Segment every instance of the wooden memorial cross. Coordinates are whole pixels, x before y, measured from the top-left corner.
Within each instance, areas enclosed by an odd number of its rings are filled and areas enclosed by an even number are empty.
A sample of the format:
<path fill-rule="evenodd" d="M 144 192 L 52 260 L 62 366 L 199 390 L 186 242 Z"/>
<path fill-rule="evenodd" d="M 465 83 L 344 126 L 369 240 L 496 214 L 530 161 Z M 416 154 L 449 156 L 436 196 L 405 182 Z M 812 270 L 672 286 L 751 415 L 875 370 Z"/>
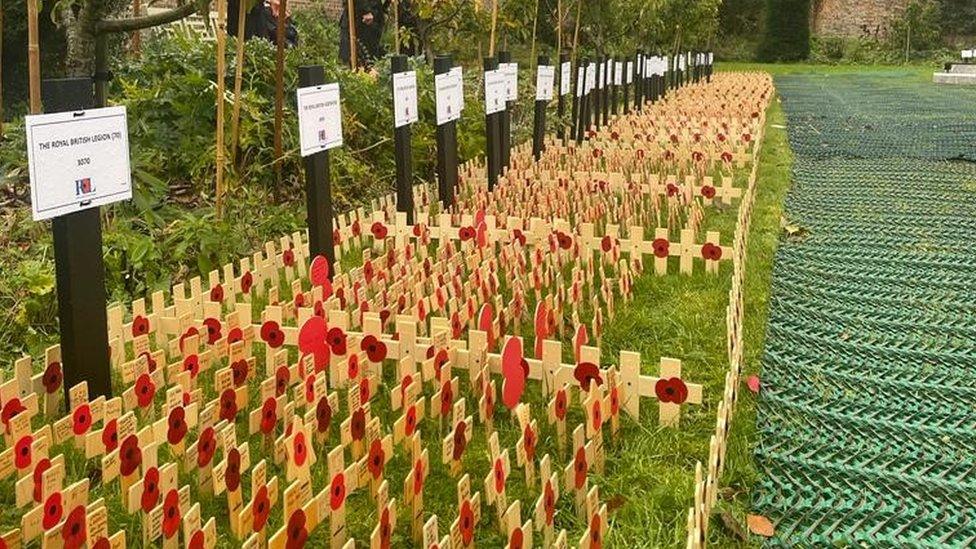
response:
<path fill-rule="evenodd" d="M 416 432 L 409 440 L 409 446 L 411 450 L 412 467 L 404 481 L 404 502 L 411 507 L 411 514 L 412 534 L 415 541 L 420 541 L 422 537 L 423 521 L 423 491 L 430 469 L 429 464 L 428 451 L 422 448 L 420 433 Z"/>
<path fill-rule="evenodd" d="M 437 379 L 438 388 L 437 392 L 433 395 L 431 405 L 431 416 L 438 419 L 438 431 L 442 433 L 444 418 L 450 415 L 454 404 L 454 400 L 459 393 L 459 381 L 457 377 L 451 377 L 451 372 L 449 360 L 440 370 L 440 375 Z"/>
<path fill-rule="evenodd" d="M 183 521 L 182 510 L 190 508 L 190 490 L 188 485 L 181 488 L 174 486 L 161 491 L 162 498 L 160 504 L 149 514 L 148 527 L 144 529 L 143 542 L 147 546 L 161 537 L 161 541 L 163 549 L 175 549 L 179 547 L 179 530 Z"/>
<path fill-rule="evenodd" d="M 488 438 L 489 453 L 491 468 L 484 481 L 487 503 L 495 505 L 499 528 L 504 533 L 506 524 L 504 518 L 508 505 L 506 493 L 506 483 L 510 470 L 508 449 L 501 450 L 497 432 L 493 432 Z"/>
<path fill-rule="evenodd" d="M 523 524 L 521 520 L 521 504 L 520 500 L 515 500 L 507 509 L 504 514 L 504 523 L 503 532 L 507 537 L 506 549 L 531 549 L 533 540 L 533 535 L 532 518 L 527 519 Z"/>
<path fill-rule="evenodd" d="M 56 421 L 53 426 L 54 444 L 58 444 L 69 439 L 73 439 L 75 446 L 80 449 L 86 449 L 87 434 L 91 431 L 92 426 L 101 421 L 104 415 L 106 399 L 102 395 L 89 403 L 87 382 L 82 382 L 69 389 L 69 403 L 71 407 L 71 413 Z M 36 412 L 36 401 L 33 410 Z M 10 405 L 8 401 L 5 407 Z"/>
<path fill-rule="evenodd" d="M 15 485 L 15 505 L 19 509 L 31 504 L 40 504 L 45 502 L 49 495 L 61 489 L 65 475 L 64 454 L 58 454 L 52 458 L 48 458 L 48 448 L 32 449 L 32 474 L 20 478 Z M 45 440 L 42 445 L 48 445 Z"/>
<path fill-rule="evenodd" d="M 336 549 L 344 545 L 348 536 L 348 531 L 346 527 L 346 501 L 349 494 L 358 488 L 358 463 L 353 463 L 346 467 L 344 461 L 343 446 L 337 446 L 330 451 L 327 459 L 330 482 L 327 491 L 323 491 L 323 496 L 327 498 L 331 517 L 330 524 L 330 547 Z"/>
<path fill-rule="evenodd" d="M 605 462 L 605 454 L 603 442 L 603 424 L 607 418 L 605 411 L 608 407 L 601 387 L 595 384 L 591 384 L 583 403 L 586 414 L 586 437 L 593 446 L 592 454 L 595 468 L 600 475 L 604 474 Z"/>
<path fill-rule="evenodd" d="M 339 408 L 338 395 L 335 391 L 326 394 L 324 384 L 324 375 L 317 375 L 313 386 L 316 400 L 314 404 L 309 406 L 304 418 L 305 422 L 310 425 L 314 425 L 314 440 L 320 446 L 324 444 L 328 440 L 331 429 L 333 416 Z"/>
<path fill-rule="evenodd" d="M 579 545 L 580 549 L 597 549 L 602 548 L 604 540 L 608 527 L 608 513 L 606 504 L 601 504 L 599 500 L 598 488 L 594 485 L 589 491 L 586 496 L 587 518 L 587 528 L 580 540 Z"/>
<path fill-rule="evenodd" d="M 348 408 L 351 414 L 341 423 L 341 442 L 343 446 L 350 446 L 353 459 L 358 460 L 365 454 L 364 446 L 366 434 L 366 428 L 371 419 L 369 402 L 362 406 L 360 403 L 358 390 L 350 390 L 347 395 L 348 399 Z"/>
<path fill-rule="evenodd" d="M 535 472 L 536 448 L 538 437 L 538 427 L 537 420 L 531 418 L 531 409 L 529 404 L 521 403 L 516 408 L 515 413 L 519 423 L 521 434 L 516 444 L 516 449 L 517 463 L 524 468 L 526 484 L 531 485 L 535 483 Z"/>
<path fill-rule="evenodd" d="M 548 405 L 549 416 L 549 424 L 556 424 L 558 446 L 561 454 L 565 452 L 567 444 L 566 427 L 566 418 L 571 396 L 572 395 L 568 384 L 564 383 L 555 392 Z"/>
<path fill-rule="evenodd" d="M 89 504 L 87 490 L 83 499 L 64 505 L 65 516 L 64 520 L 53 528 L 45 530 L 41 543 L 43 547 L 94 547 L 99 543 L 113 547 L 125 547 L 125 531 L 120 531 L 110 537 L 108 530 L 108 514 L 103 498 Z"/>
<path fill-rule="evenodd" d="M 477 492 L 472 496 L 471 491 L 470 476 L 466 474 L 457 483 L 458 505 L 458 516 L 451 525 L 451 546 L 457 549 L 461 549 L 473 546 L 475 528 L 481 520 L 481 493 Z"/>
<path fill-rule="evenodd" d="M 401 386 L 393 389 L 393 399 L 402 398 L 402 407 L 404 411 L 400 418 L 395 421 L 393 439 L 395 444 L 410 442 L 410 438 L 418 431 L 419 425 L 424 417 L 426 398 L 415 399 L 420 390 L 420 381 L 414 381 L 404 386 L 402 381 Z M 402 396 L 398 397 L 399 392 Z"/>
<path fill-rule="evenodd" d="M 36 431 L 31 431 L 31 422 L 37 411 L 37 399 L 35 394 L 31 394 L 26 401 L 26 406 L 22 405 L 19 400 L 15 397 L 8 401 L 9 408 L 14 410 L 13 415 L 7 420 L 4 431 L 7 441 L 7 447 L 0 455 L 0 478 L 7 478 L 15 475 L 19 479 L 28 478 L 33 470 L 47 457 L 54 437 L 50 426 L 45 425 Z"/>
<path fill-rule="evenodd" d="M 453 403 L 453 412 L 452 419 L 453 427 L 443 440 L 442 449 L 442 461 L 449 466 L 451 476 L 457 477 L 462 471 L 462 461 L 465 449 L 472 439 L 473 433 L 473 418 L 469 415 L 465 416 L 466 410 L 466 400 L 462 398 Z"/>
<path fill-rule="evenodd" d="M 166 416 L 153 424 L 153 440 L 165 440 L 169 445 L 170 451 L 177 456 L 182 456 L 186 448 L 186 436 L 190 429 L 194 428 L 198 422 L 198 403 L 192 402 L 188 405 L 183 404 L 185 393 L 181 387 L 170 387 L 166 394 Z"/>
<path fill-rule="evenodd" d="M 311 484 L 311 467 L 317 462 L 310 426 L 305 423 L 300 416 L 296 415 L 291 420 L 289 428 L 285 438 L 286 470 L 286 478 L 289 483 L 296 481 Z M 311 492 L 311 486 L 307 489 Z"/>
<path fill-rule="evenodd" d="M 186 514 L 183 523 L 184 540 L 186 548 L 195 549 L 199 548 L 204 549 L 212 548 L 217 546 L 217 539 L 216 520 L 213 516 L 205 523 L 202 522 L 200 502 L 195 502 Z M 113 546 L 113 549 L 123 549 L 123 547 L 119 547 Z"/>
<path fill-rule="evenodd" d="M 151 420 L 156 418 L 155 398 L 159 389 L 165 386 L 164 370 L 154 365 L 164 361 L 162 351 L 157 351 L 158 356 L 143 353 L 133 360 L 122 364 L 122 380 L 127 388 L 123 391 L 122 398 L 125 410 L 134 410 L 141 420 Z"/>
<path fill-rule="evenodd" d="M 639 418 L 639 401 L 641 397 L 655 396 L 659 401 L 659 424 L 667 426 L 678 426 L 680 418 L 681 405 L 685 403 L 702 404 L 702 385 L 686 383 L 681 377 L 681 360 L 663 357 L 660 360 L 660 372 L 657 378 L 640 375 L 640 354 L 621 350 L 620 357 L 620 377 L 622 392 L 622 406 L 632 417 Z"/>
<path fill-rule="evenodd" d="M 388 482 L 384 480 L 377 491 L 378 515 L 378 522 L 372 532 L 370 540 L 370 549 L 389 549 L 391 545 L 392 534 L 395 529 L 397 520 L 397 512 L 396 499 L 389 499 L 388 493 L 389 487 Z"/>
<path fill-rule="evenodd" d="M 15 377 L 19 386 L 19 398 L 23 401 L 32 391 L 40 401 L 40 407 L 46 417 L 53 418 L 58 414 L 63 382 L 60 345 L 54 345 L 45 350 L 44 371 L 32 375 L 31 356 L 25 356 L 14 363 Z M 5 394 L 1 396 L 4 404 L 8 401 Z"/>
<path fill-rule="evenodd" d="M 374 497 L 379 498 L 378 490 L 385 483 L 384 474 L 385 466 L 392 459 L 394 450 L 393 436 L 389 434 L 383 436 L 379 418 L 373 417 L 366 426 L 366 445 L 368 449 L 366 454 L 359 462 L 358 483 L 361 487 L 369 483 L 371 492 Z"/>
<path fill-rule="evenodd" d="M 129 488 L 126 500 L 126 508 L 129 513 L 139 513 L 143 529 L 143 539 L 147 539 L 152 528 L 152 514 L 162 501 L 164 495 L 172 489 L 178 488 L 178 468 L 176 463 L 170 462 L 158 467 L 155 464 L 155 456 L 153 456 L 154 465 L 147 465 L 143 478 Z"/>
<path fill-rule="evenodd" d="M 241 537 L 256 535 L 257 548 L 262 546 L 266 535 L 266 527 L 269 516 L 278 499 L 278 476 L 273 476 L 268 480 L 267 464 L 266 460 L 261 460 L 252 468 L 251 483 L 251 501 L 231 520 L 236 521 L 235 531 L 240 533 Z"/>
<path fill-rule="evenodd" d="M 536 529 L 541 530 L 544 536 L 544 547 L 552 546 L 555 528 L 554 523 L 555 507 L 559 497 L 559 487 L 558 474 L 552 471 L 551 458 L 547 453 L 540 462 L 541 493 L 536 504 L 534 517 Z"/>
<path fill-rule="evenodd" d="M 225 421 L 217 417 L 218 411 L 216 406 L 211 403 L 199 414 L 199 434 L 197 439 L 189 448 L 184 457 L 184 471 L 197 470 L 197 485 L 203 493 L 210 493 L 214 492 L 213 475 L 214 457 L 218 448 L 217 433 L 222 432 L 229 424 Z"/>
<path fill-rule="evenodd" d="M 588 476 L 590 464 L 595 460 L 593 442 L 585 443 L 584 425 L 578 425 L 573 433 L 573 455 L 571 461 L 564 469 L 565 491 L 573 494 L 577 514 L 585 518 L 584 513 L 585 496 L 588 489 Z"/>
<path fill-rule="evenodd" d="M 223 459 L 215 465 L 213 473 L 214 479 L 214 491 L 216 496 L 220 495 L 226 490 L 227 494 L 228 516 L 232 518 L 239 517 L 244 506 L 241 479 L 242 474 L 250 468 L 250 457 L 249 446 L 246 442 L 237 446 L 235 426 L 228 425 L 223 432 L 221 438 L 221 445 L 223 452 Z M 238 539 L 246 538 L 246 533 L 239 529 L 239 520 L 229 520 L 232 532 Z"/>
<path fill-rule="evenodd" d="M 423 526 L 423 547 L 426 549 L 443 549 L 452 548 L 450 536 L 446 535 L 441 539 L 438 530 L 438 521 L 436 515 L 432 515 Z"/>
<path fill-rule="evenodd" d="M 70 510 L 74 509 L 78 505 L 87 502 L 89 489 L 89 480 L 85 478 L 65 488 L 62 488 L 65 475 L 63 462 L 61 467 L 51 467 L 43 474 L 42 482 L 44 486 L 42 501 L 23 514 L 21 518 L 21 539 L 25 544 L 39 537 L 52 530 L 64 520 Z"/>

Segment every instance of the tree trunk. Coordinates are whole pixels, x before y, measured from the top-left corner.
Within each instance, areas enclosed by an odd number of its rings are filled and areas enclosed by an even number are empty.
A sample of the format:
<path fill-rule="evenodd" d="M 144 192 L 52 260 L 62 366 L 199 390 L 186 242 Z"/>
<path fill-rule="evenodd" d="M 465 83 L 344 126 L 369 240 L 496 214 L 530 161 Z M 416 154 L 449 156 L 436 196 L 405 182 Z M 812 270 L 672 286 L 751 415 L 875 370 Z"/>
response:
<path fill-rule="evenodd" d="M 77 3 L 77 10 L 66 8 L 60 10 L 61 27 L 65 29 L 66 47 L 65 68 L 66 76 L 76 77 L 91 76 L 94 71 L 95 45 L 95 23 L 96 19 L 92 0 Z"/>

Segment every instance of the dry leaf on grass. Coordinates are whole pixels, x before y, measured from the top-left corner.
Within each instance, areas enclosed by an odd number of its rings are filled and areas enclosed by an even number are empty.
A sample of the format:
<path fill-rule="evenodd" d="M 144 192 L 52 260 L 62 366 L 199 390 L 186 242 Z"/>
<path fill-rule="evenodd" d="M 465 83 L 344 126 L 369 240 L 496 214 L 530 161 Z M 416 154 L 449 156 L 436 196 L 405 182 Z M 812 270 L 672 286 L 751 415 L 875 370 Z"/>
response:
<path fill-rule="evenodd" d="M 765 537 L 772 537 L 775 532 L 774 526 L 770 520 L 764 516 L 751 514 L 747 516 L 747 522 L 750 532 L 757 535 Z"/>

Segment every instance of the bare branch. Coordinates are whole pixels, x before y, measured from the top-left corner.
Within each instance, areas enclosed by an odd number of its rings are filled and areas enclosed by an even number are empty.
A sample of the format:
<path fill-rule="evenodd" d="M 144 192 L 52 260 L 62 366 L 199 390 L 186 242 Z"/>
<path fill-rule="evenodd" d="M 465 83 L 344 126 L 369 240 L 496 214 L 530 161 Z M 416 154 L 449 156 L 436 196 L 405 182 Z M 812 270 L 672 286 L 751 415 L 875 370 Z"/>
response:
<path fill-rule="evenodd" d="M 154 14 L 131 18 L 106 20 L 95 22 L 95 34 L 132 32 L 139 30 L 167 24 L 184 18 L 198 12 L 204 12 L 209 8 L 210 0 L 201 0 L 200 1 L 188 3 L 173 9 Z"/>

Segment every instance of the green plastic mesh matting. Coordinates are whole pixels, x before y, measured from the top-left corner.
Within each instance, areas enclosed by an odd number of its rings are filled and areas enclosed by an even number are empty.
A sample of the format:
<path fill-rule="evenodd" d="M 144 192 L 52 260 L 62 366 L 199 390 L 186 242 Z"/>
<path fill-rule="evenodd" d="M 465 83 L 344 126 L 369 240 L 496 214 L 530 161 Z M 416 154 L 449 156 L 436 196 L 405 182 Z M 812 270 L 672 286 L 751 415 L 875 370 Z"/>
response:
<path fill-rule="evenodd" d="M 976 545 L 976 163 L 976 90 L 936 87 L 901 72 L 854 75 L 784 76 L 775 80 L 787 114 L 790 142 L 795 155 L 792 188 L 787 197 L 786 218 L 808 231 L 804 237 L 782 241 L 776 257 L 758 418 L 759 440 L 756 457 L 760 478 L 754 493 L 754 511 L 772 519 L 777 533 L 766 545 L 789 547 L 959 547 Z"/>

